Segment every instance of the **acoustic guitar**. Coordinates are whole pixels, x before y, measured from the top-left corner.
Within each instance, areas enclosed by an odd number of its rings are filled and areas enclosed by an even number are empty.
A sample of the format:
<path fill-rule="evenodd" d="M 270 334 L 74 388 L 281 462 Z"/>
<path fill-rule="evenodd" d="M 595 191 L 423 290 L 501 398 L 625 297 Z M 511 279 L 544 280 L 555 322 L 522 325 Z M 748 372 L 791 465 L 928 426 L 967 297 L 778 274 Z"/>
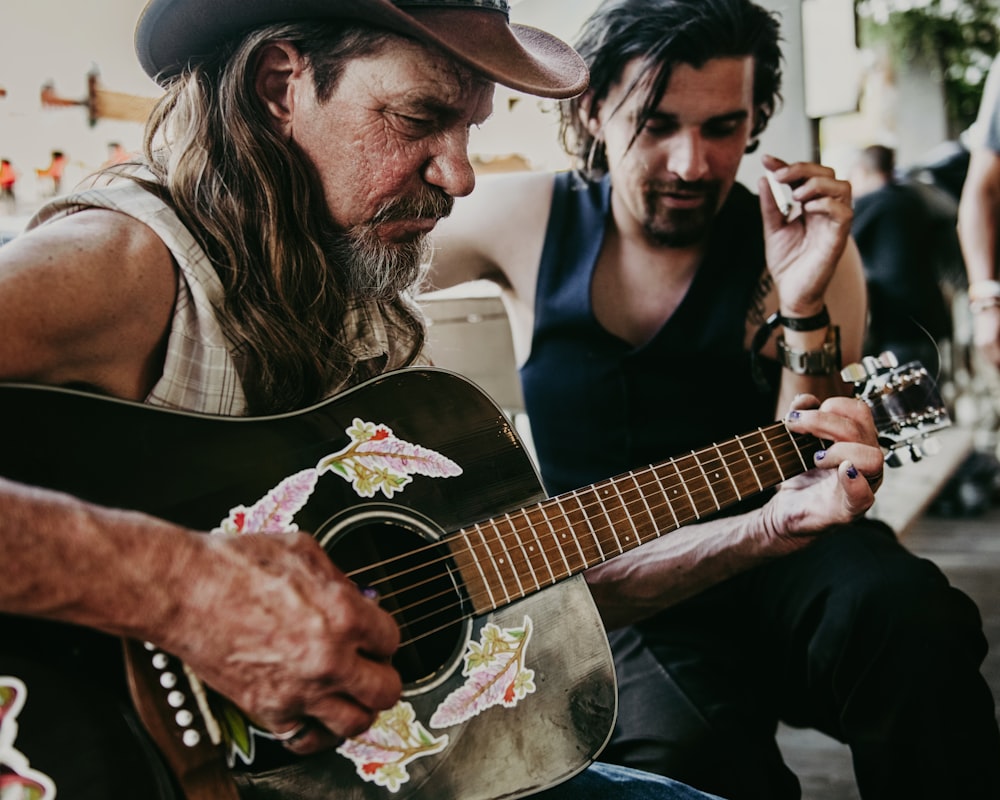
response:
<path fill-rule="evenodd" d="M 187 796 L 329 800 L 489 800 L 523 796 L 557 784 L 588 766 L 609 738 L 617 710 L 613 664 L 602 623 L 580 573 L 807 471 L 822 443 L 809 435 L 791 434 L 781 421 L 712 446 L 554 497 L 546 497 L 529 454 L 502 410 L 475 385 L 453 373 L 427 368 L 390 373 L 301 412 L 257 418 L 219 418 L 166 410 L 72 391 L 20 385 L 0 385 L 0 476 L 57 489 L 102 505 L 136 509 L 223 537 L 247 531 L 305 530 L 314 533 L 334 562 L 361 586 L 372 588 L 400 625 L 403 644 L 394 662 L 406 682 L 404 697 L 366 732 L 331 752 L 296 758 L 170 654 L 142 642 L 124 642 L 131 692 L 145 729 L 117 721 L 122 732 L 107 740 L 99 733 L 110 702 L 99 702 L 96 685 L 109 668 L 89 669 L 85 654 L 121 644 L 108 636 L 49 623 L 5 617 L 6 658 L 0 654 L 0 785 L 23 787 L 23 798 L 82 797 L 72 770 L 126 769 L 121 743 L 135 733 L 135 761 L 150 762 L 150 736 Z M 932 380 L 921 366 L 870 359 L 847 373 L 873 411 L 883 446 L 893 459 L 920 457 L 923 439 L 950 421 Z M 18 735 L 33 731 L 47 742 L 46 753 L 31 752 Z M 40 723 L 31 713 L 56 709 L 59 718 Z M 152 789 L 134 789 L 128 796 L 155 797 Z M 45 700 L 49 683 L 63 688 Z"/>

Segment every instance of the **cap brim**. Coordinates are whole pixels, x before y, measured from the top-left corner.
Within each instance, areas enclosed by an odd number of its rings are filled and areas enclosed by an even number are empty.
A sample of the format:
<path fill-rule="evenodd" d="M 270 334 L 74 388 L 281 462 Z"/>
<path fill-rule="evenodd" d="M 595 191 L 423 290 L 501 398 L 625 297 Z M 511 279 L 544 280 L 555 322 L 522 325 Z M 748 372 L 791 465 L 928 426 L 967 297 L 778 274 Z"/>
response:
<path fill-rule="evenodd" d="M 144 72 L 163 84 L 191 64 L 210 55 L 224 42 L 266 24 L 313 19 L 339 19 L 363 21 L 437 46 L 463 63 L 504 86 L 543 97 L 564 98 L 576 96 L 586 88 L 589 76 L 583 60 L 569 45 L 549 33 L 527 26 L 508 23 L 507 15 L 502 11 L 474 6 L 414 7 L 403 10 L 387 0 L 233 0 L 151 0 L 140 16 L 135 33 L 135 50 Z"/>

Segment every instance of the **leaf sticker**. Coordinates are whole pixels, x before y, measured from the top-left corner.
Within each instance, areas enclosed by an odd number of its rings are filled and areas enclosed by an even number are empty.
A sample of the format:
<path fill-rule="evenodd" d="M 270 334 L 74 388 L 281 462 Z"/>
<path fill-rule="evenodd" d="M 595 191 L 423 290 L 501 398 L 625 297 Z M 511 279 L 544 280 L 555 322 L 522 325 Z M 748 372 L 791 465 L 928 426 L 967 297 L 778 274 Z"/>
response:
<path fill-rule="evenodd" d="M 380 714 L 371 728 L 359 736 L 346 740 L 336 751 L 354 762 L 357 773 L 362 779 L 395 792 L 411 778 L 405 766 L 416 759 L 441 752 L 448 744 L 449 736 L 434 737 L 417 719 L 411 703 L 401 701 L 394 707 Z"/>
<path fill-rule="evenodd" d="M 298 531 L 298 527 L 293 521 L 294 515 L 304 507 L 315 488 L 319 475 L 316 469 L 309 468 L 301 471 L 285 479 L 249 508 L 242 505 L 232 508 L 228 516 L 212 533 L 238 534 L 245 533 L 285 533 Z"/>
<path fill-rule="evenodd" d="M 525 616 L 522 628 L 502 629 L 491 622 L 483 627 L 479 642 L 469 642 L 464 659 L 463 675 L 469 677 L 465 683 L 447 696 L 430 719 L 431 727 L 439 729 L 455 725 L 477 716 L 490 707 L 500 705 L 512 708 L 527 695 L 535 692 L 534 671 L 524 667 L 527 646 L 532 630 L 530 617 Z"/>
<path fill-rule="evenodd" d="M 462 474 L 462 469 L 454 462 L 437 452 L 395 437 L 391 429 L 386 425 L 367 422 L 355 417 L 351 428 L 345 431 L 352 441 L 345 448 L 322 459 L 317 466 L 319 473 L 334 472 L 350 482 L 360 497 L 373 497 L 379 490 L 387 499 L 404 489 L 412 480 L 413 473 L 431 477 L 452 477 Z"/>
<path fill-rule="evenodd" d="M 18 728 L 17 719 L 27 701 L 27 687 L 21 680 L 13 676 L 0 676 L 0 800 L 54 800 L 56 793 L 55 783 L 48 776 L 30 767 L 28 758 L 15 748 Z"/>

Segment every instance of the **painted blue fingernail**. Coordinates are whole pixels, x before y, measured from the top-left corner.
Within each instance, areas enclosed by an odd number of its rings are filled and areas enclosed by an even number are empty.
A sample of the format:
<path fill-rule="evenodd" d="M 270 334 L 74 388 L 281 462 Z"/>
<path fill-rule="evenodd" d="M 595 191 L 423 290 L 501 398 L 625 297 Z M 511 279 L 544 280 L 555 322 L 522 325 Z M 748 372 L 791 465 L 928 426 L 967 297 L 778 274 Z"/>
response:
<path fill-rule="evenodd" d="M 789 413 L 789 419 L 796 420 L 800 418 L 800 412 L 796 410 L 794 410 Z"/>
<path fill-rule="evenodd" d="M 814 460 L 819 462 L 825 458 L 827 454 L 827 450 L 820 450 L 815 453 Z"/>
<path fill-rule="evenodd" d="M 378 593 L 376 589 L 369 587 L 365 587 L 361 589 L 362 595 L 366 598 L 370 600 L 378 600 Z"/>
<path fill-rule="evenodd" d="M 846 473 L 849 478 L 853 480 L 857 478 L 859 474 L 857 469 L 852 465 L 847 468 Z"/>

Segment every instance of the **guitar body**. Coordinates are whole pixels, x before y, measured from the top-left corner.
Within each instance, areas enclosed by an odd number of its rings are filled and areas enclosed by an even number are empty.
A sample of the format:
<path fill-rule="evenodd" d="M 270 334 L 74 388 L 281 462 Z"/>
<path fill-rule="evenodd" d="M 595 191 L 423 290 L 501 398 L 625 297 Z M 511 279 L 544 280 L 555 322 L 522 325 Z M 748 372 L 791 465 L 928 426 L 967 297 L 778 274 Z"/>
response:
<path fill-rule="evenodd" d="M 305 411 L 273 417 L 232 419 L 173 412 L 76 392 L 14 385 L 0 386 L 0 415 L 4 429 L 0 451 L 0 476 L 60 490 L 99 504 L 140 510 L 203 531 L 239 527 L 266 503 L 284 503 L 292 493 L 278 490 L 311 482 L 290 517 L 296 527 L 314 534 L 342 570 L 358 572 L 386 598 L 398 593 L 365 572 L 366 566 L 434 548 L 448 566 L 427 578 L 439 605 L 432 608 L 435 618 L 461 607 L 444 628 L 416 629 L 402 629 L 419 643 L 400 658 L 412 728 L 425 752 L 386 769 L 386 756 L 400 743 L 385 738 L 298 760 L 258 732 L 235 755 L 231 741 L 212 728 L 227 714 L 225 701 L 209 692 L 207 701 L 184 683 L 183 665 L 141 643 L 128 643 L 136 690 L 160 713 L 142 717 L 176 772 L 188 751 L 207 751 L 212 762 L 228 757 L 240 797 L 355 800 L 385 798 L 485 800 L 531 794 L 571 776 L 591 762 L 609 737 L 617 707 L 613 667 L 604 630 L 584 581 L 577 575 L 521 600 L 485 612 L 465 583 L 465 569 L 450 558 L 447 535 L 479 520 L 511 513 L 545 496 L 530 458 L 503 412 L 473 384 L 455 374 L 435 369 L 413 369 L 385 375 Z M 471 683 L 466 655 L 491 636 L 517 645 L 518 691 L 512 682 L 501 702 L 465 704 L 463 715 L 451 712 Z M 394 442 L 411 461 L 424 457 L 431 467 L 405 473 L 410 466 L 375 469 L 355 452 L 365 435 L 374 443 Z M 25 668 L 17 677 L 27 686 L 27 701 L 19 712 L 22 730 L 32 714 L 32 674 Z M 59 653 L 58 626 L 38 625 L 47 653 Z M 179 696 L 167 697 L 165 672 L 181 681 Z M 7 618 L 20 629 L 33 623 Z M 60 667 L 46 662 L 38 671 Z M 86 729 L 88 718 L 74 721 Z"/>

